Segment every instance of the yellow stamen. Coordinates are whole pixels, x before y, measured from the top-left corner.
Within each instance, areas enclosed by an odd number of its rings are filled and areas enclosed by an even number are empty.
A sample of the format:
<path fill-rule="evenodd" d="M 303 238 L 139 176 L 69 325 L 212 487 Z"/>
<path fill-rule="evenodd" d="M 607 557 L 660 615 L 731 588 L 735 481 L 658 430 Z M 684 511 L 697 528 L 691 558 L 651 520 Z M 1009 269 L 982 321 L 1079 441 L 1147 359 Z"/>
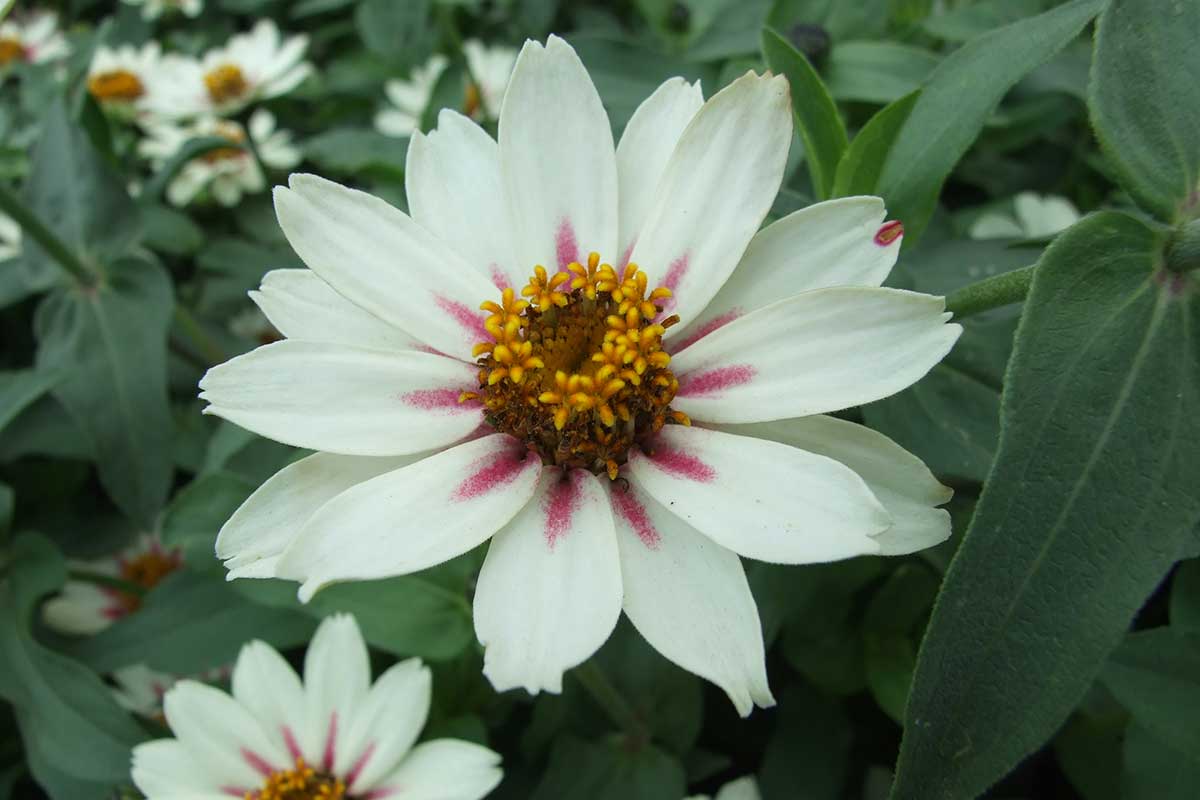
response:
<path fill-rule="evenodd" d="M 144 87 L 137 75 L 126 70 L 118 69 L 93 75 L 88 80 L 87 84 L 89 92 L 100 102 L 128 102 L 136 100 L 144 94 Z"/>
<path fill-rule="evenodd" d="M 343 800 L 346 796 L 346 786 L 342 779 L 314 769 L 305 763 L 305 759 L 297 757 L 294 769 L 273 772 L 268 776 L 262 789 L 257 792 L 247 791 L 244 796 L 245 800 Z"/>
<path fill-rule="evenodd" d="M 203 79 L 210 97 L 214 103 L 221 104 L 242 97 L 249 88 L 249 84 L 240 68 L 234 64 L 227 63 L 218 66 L 204 75 Z"/>
<path fill-rule="evenodd" d="M 24 60 L 25 56 L 25 50 L 20 40 L 14 37 L 0 37 L 0 66 L 5 66 L 12 62 L 17 61 Z"/>

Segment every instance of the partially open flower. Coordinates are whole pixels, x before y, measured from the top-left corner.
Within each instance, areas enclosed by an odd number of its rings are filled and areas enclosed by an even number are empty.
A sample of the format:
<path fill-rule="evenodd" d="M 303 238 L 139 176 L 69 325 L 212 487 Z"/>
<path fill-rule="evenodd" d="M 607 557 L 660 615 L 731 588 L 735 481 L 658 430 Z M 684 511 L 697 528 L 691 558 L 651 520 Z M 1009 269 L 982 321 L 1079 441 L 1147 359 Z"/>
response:
<path fill-rule="evenodd" d="M 616 147 L 599 96 L 577 55 L 555 36 L 545 45 L 525 44 L 499 115 L 499 144 L 463 115 L 443 110 L 436 132 L 415 135 L 409 147 L 406 184 L 411 217 L 376 198 L 312 176 L 296 175 L 275 194 L 280 225 L 307 269 L 269 272 L 255 300 L 286 338 L 210 370 L 201 385 L 211 412 L 273 439 L 321 451 L 282 470 L 252 495 L 220 532 L 216 550 L 234 576 L 300 579 L 303 600 L 333 581 L 370 579 L 419 571 L 492 540 L 474 598 L 476 633 L 486 646 L 485 671 L 497 689 L 560 690 L 563 671 L 587 659 L 607 639 L 623 609 L 650 644 L 679 665 L 722 686 L 742 713 L 770 703 L 759 617 L 738 555 L 791 565 L 918 550 L 948 537 L 947 491 L 917 459 L 877 432 L 824 414 L 886 397 L 918 380 L 947 353 L 959 334 L 937 297 L 879 287 L 899 252 L 902 230 L 875 197 L 848 198 L 807 207 L 759 231 L 781 183 L 793 130 L 786 80 L 747 73 L 704 103 L 698 86 L 670 79 L 640 106 Z"/>
<path fill-rule="evenodd" d="M 200 61 L 175 55 L 164 58 L 164 70 L 168 72 L 171 89 L 154 98 L 149 107 L 158 115 L 176 118 L 210 115 L 225 116 L 235 113 L 253 102 L 285 95 L 301 83 L 311 72 L 312 66 L 303 60 L 308 41 L 305 35 L 296 35 L 283 39 L 277 26 L 268 18 L 258 22 L 251 31 L 233 36 L 224 46 L 208 51 Z"/>
<path fill-rule="evenodd" d="M 163 706 L 173 736 L 134 747 L 132 779 L 148 800 L 188 797 L 232 797 L 250 800 L 373 800 L 394 797 L 435 797 L 447 800 L 479 800 L 501 780 L 498 755 L 483 746 L 452 739 L 438 739 L 415 744 L 428 716 L 431 697 L 431 673 L 415 658 L 392 666 L 372 684 L 367 650 L 354 618 L 343 614 L 327 618 L 318 629 L 306 654 L 303 681 L 277 651 L 259 640 L 243 646 L 232 673 L 232 697 L 215 688 L 185 679 L 166 692 Z"/>

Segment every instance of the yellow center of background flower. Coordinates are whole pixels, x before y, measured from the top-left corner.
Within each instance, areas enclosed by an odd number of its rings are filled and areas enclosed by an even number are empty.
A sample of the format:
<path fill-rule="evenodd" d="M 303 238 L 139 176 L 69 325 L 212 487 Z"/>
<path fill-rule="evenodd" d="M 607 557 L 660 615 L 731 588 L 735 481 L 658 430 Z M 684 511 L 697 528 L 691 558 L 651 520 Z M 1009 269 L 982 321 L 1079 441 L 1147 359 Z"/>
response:
<path fill-rule="evenodd" d="M 6 65 L 13 61 L 22 60 L 24 57 L 24 49 L 19 39 L 11 37 L 0 37 L 0 66 Z"/>
<path fill-rule="evenodd" d="M 226 139 L 234 145 L 230 147 L 218 147 L 204 153 L 200 158 L 204 161 L 211 164 L 230 159 L 242 157 L 247 153 L 244 147 L 247 138 L 243 129 L 235 123 L 224 121 L 218 121 L 215 128 L 210 135 Z"/>
<path fill-rule="evenodd" d="M 244 795 L 245 800 L 343 800 L 345 796 L 345 786 L 343 781 L 309 767 L 302 758 L 298 758 L 294 769 L 272 773 L 261 790 L 257 792 L 248 792 Z"/>
<path fill-rule="evenodd" d="M 619 273 L 592 252 L 586 266 L 575 262 L 551 277 L 540 264 L 518 300 L 512 288 L 503 289 L 501 303 L 486 302 L 480 307 L 491 314 L 484 324 L 492 340 L 477 345 L 480 391 L 463 393 L 461 401 L 482 400 L 489 425 L 524 441 L 545 463 L 606 473 L 614 480 L 631 447 L 669 422 L 690 424 L 687 416 L 668 407 L 680 384 L 668 368 L 670 356 L 662 350 L 662 335 L 679 320 L 674 316 L 655 322 L 670 291 L 661 287 L 648 292 L 648 276 L 632 263 Z"/>
<path fill-rule="evenodd" d="M 242 71 L 236 64 L 223 64 L 205 74 L 204 81 L 211 99 L 215 103 L 222 103 L 239 98 L 247 92 L 249 85 Z"/>
<path fill-rule="evenodd" d="M 97 74 L 88 79 L 88 90 L 98 101 L 132 101 L 142 96 L 144 92 L 144 87 L 138 76 L 126 70 L 114 70 Z"/>
<path fill-rule="evenodd" d="M 126 581 L 147 590 L 153 589 L 169 574 L 175 571 L 181 565 L 181 559 L 178 553 L 165 551 L 156 547 L 120 563 L 120 577 Z M 118 600 L 128 613 L 139 610 L 142 600 L 141 596 L 121 591 Z"/>

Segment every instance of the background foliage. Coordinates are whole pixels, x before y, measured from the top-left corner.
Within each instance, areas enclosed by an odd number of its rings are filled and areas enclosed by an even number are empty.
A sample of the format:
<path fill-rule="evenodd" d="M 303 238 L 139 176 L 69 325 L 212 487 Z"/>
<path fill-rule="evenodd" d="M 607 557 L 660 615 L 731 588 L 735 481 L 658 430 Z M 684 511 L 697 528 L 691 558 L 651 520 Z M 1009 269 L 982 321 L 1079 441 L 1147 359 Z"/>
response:
<path fill-rule="evenodd" d="M 258 637 L 298 655 L 321 615 L 354 611 L 380 665 L 413 654 L 433 664 L 436 692 L 428 737 L 448 734 L 484 742 L 503 753 L 507 777 L 496 798 L 679 798 L 754 772 L 765 798 L 1194 798 L 1200 790 L 1200 307 L 1196 284 L 1200 173 L 1200 6 L 1183 0 L 636 0 L 608 3 L 537 0 L 210 0 L 200 20 L 147 23 L 134 7 L 76 0 L 58 5 L 75 52 L 64 70 L 20 64 L 0 86 L 0 177 L 66 248 L 75 276 L 27 236 L 22 254 L 0 264 L 0 697 L 0 798 L 136 796 L 128 781 L 128 748 L 164 729 L 121 709 L 105 684 L 113 670 L 137 663 L 188 676 L 228 664 L 244 641 Z M 826 197 L 877 192 L 906 227 L 905 249 L 890 284 L 951 296 L 951 308 L 969 310 L 964 286 L 1005 274 L 1026 300 L 965 318 L 965 334 L 947 359 L 910 390 L 850 413 L 920 455 L 954 491 L 952 540 L 921 555 L 799 568 L 746 564 L 764 622 L 776 708 L 740 721 L 721 692 L 665 662 L 624 623 L 595 660 L 629 707 L 614 718 L 592 700 L 586 671 L 569 674 L 562 696 L 495 695 L 483 677 L 468 603 L 480 551 L 415 576 L 331 588 L 303 607 L 287 582 L 227 581 L 211 550 L 218 527 L 265 477 L 302 454 L 200 414 L 195 387 L 205 368 L 257 344 L 230 327 L 266 270 L 300 264 L 281 235 L 265 192 L 234 207 L 169 208 L 161 198 L 174 162 L 155 176 L 137 165 L 128 131 L 106 120 L 80 88 L 93 46 L 158 39 L 197 53 L 263 15 L 310 37 L 316 72 L 297 92 L 268 104 L 301 143 L 305 169 L 360 186 L 402 207 L 405 140 L 382 136 L 370 124 L 387 78 L 403 76 L 437 50 L 454 60 L 423 117 L 427 128 L 441 105 L 459 106 L 463 37 L 512 45 L 558 31 L 580 51 L 619 133 L 638 103 L 666 76 L 701 79 L 708 95 L 748 68 L 770 67 L 791 80 L 798 135 L 775 217 Z M 139 610 L 94 637 L 62 637 L 45 628 L 36 608 L 82 561 L 113 550 L 147 529 L 185 552 L 185 566 L 147 593 Z M 985 215 L 1015 216 L 1014 195 L 1026 191 L 1064 196 L 1089 215 L 1061 235 L 970 236 Z"/>

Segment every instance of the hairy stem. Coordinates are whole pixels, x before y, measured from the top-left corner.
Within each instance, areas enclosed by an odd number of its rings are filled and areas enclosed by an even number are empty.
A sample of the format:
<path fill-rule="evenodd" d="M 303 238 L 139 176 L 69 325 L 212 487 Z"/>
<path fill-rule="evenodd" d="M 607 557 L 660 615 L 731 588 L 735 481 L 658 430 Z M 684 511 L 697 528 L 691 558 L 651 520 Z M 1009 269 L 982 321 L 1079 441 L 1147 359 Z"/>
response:
<path fill-rule="evenodd" d="M 1034 272 L 1035 264 L 985 279 L 962 288 L 950 294 L 946 299 L 946 308 L 958 319 L 995 308 L 1023 301 L 1028 293 Z"/>
<path fill-rule="evenodd" d="M 97 276 L 31 211 L 24 204 L 10 188 L 0 182 L 0 209 L 14 220 L 26 235 L 33 239 L 62 268 L 79 283 L 85 286 L 91 286 L 95 284 Z"/>

